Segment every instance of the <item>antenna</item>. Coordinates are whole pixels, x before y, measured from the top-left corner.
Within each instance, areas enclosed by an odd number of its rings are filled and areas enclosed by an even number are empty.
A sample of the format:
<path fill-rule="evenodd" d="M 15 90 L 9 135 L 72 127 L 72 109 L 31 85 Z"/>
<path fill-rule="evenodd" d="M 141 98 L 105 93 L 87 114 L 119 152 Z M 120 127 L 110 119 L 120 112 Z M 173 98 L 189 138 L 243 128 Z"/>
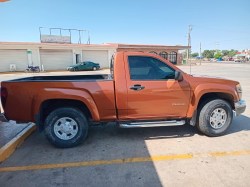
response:
<path fill-rule="evenodd" d="M 191 48 L 191 37 L 192 25 L 189 25 L 188 28 L 188 43 L 187 58 L 188 63 L 189 61 L 190 66 L 190 75 L 191 73 L 191 62 L 189 60 L 190 56 Z"/>

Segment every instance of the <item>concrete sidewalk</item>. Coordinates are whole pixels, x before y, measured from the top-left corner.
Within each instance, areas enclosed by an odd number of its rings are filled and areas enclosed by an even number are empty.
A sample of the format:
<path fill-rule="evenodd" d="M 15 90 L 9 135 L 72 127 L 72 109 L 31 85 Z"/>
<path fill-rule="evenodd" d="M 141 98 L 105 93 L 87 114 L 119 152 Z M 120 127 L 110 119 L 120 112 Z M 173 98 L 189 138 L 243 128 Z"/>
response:
<path fill-rule="evenodd" d="M 31 133 L 35 131 L 36 127 L 34 123 L 18 124 L 12 121 L 8 122 L 0 122 L 0 163 L 7 159 L 15 150 Z"/>

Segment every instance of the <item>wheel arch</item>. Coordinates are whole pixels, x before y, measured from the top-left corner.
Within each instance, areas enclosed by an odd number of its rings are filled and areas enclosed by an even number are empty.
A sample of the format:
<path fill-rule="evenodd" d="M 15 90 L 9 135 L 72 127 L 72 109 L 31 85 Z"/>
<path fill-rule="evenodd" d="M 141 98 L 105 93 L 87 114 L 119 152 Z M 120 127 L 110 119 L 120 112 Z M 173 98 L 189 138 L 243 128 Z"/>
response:
<path fill-rule="evenodd" d="M 58 108 L 66 107 L 70 107 L 79 109 L 80 111 L 84 113 L 87 119 L 92 120 L 93 118 L 91 111 L 89 109 L 85 103 L 79 100 L 71 99 L 50 99 L 43 101 L 40 106 L 39 112 L 36 116 L 36 122 L 40 129 L 44 129 L 44 125 L 43 125 L 47 116 L 54 110 Z"/>
<path fill-rule="evenodd" d="M 212 100 L 219 99 L 225 100 L 225 101 L 229 103 L 233 110 L 234 108 L 235 110 L 234 101 L 234 97 L 232 94 L 221 92 L 207 92 L 200 96 L 200 97 L 196 103 L 192 106 L 190 106 L 187 116 L 188 119 L 190 119 L 189 122 L 192 126 L 195 126 L 197 119 L 198 115 L 199 117 L 199 112 L 202 107 L 203 106 L 208 102 Z M 194 99 L 196 97 L 193 97 L 193 101 Z"/>
<path fill-rule="evenodd" d="M 201 96 L 197 105 L 197 109 L 203 105 L 203 104 L 208 102 L 212 100 L 219 99 L 221 99 L 227 101 L 231 106 L 233 110 L 234 108 L 234 99 L 233 95 L 229 94 L 230 93 L 217 92 L 214 92 L 210 93 L 206 93 Z"/>

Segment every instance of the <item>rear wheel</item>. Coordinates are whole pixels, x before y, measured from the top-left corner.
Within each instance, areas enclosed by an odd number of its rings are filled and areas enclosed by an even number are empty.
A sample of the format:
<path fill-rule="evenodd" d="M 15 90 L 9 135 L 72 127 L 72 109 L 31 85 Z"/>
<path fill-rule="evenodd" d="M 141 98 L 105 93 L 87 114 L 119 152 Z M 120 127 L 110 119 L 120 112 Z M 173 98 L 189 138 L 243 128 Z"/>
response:
<path fill-rule="evenodd" d="M 49 114 L 45 121 L 45 134 L 50 143 L 57 147 L 64 148 L 74 147 L 74 146 L 78 145 L 86 139 L 88 132 L 88 122 L 84 114 L 79 110 L 75 108 L 63 107 L 64 108 L 60 108 L 56 109 Z"/>
<path fill-rule="evenodd" d="M 225 134 L 225 133 L 231 124 L 232 122 L 233 117 L 233 113 L 231 105 L 227 102 L 223 100 L 219 99 L 215 99 L 215 100 L 210 101 L 203 105 L 203 106 L 200 110 L 200 112 L 198 118 L 198 129 L 203 133 L 209 136 L 219 136 Z"/>
<path fill-rule="evenodd" d="M 93 67 L 93 71 L 96 71 L 98 69 L 95 67 Z"/>

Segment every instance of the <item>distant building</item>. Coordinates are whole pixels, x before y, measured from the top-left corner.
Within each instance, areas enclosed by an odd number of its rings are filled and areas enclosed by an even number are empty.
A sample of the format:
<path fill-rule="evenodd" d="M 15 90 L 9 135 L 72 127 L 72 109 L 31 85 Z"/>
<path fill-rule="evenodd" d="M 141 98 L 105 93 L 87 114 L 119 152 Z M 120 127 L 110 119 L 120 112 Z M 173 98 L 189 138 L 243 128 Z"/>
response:
<path fill-rule="evenodd" d="M 117 51 L 138 51 L 142 52 L 151 53 L 157 54 L 166 59 L 170 61 L 171 63 L 176 64 L 181 64 L 182 62 L 182 55 L 178 53 L 180 52 L 178 51 L 184 50 L 190 48 L 187 46 L 177 46 L 179 45 L 174 46 L 156 45 L 145 45 L 127 44 L 112 44 L 116 46 Z"/>
<path fill-rule="evenodd" d="M 24 71 L 28 65 L 38 66 L 46 71 L 65 70 L 69 66 L 80 62 L 89 60 L 100 64 L 101 68 L 108 68 L 112 55 L 117 51 L 139 51 L 153 53 L 157 54 L 168 60 L 174 64 L 180 64 L 182 60 L 181 55 L 178 54 L 178 51 L 189 48 L 186 46 L 174 46 L 152 45 L 145 45 L 123 44 L 101 44 L 97 45 L 89 44 L 69 44 L 47 43 L 40 43 L 18 42 L 0 42 L 0 72 L 17 71 Z"/>
<path fill-rule="evenodd" d="M 237 52 L 237 54 L 233 57 L 236 59 L 242 59 L 249 60 L 250 58 L 250 49 L 246 49 L 244 50 L 240 51 L 242 52 Z"/>

